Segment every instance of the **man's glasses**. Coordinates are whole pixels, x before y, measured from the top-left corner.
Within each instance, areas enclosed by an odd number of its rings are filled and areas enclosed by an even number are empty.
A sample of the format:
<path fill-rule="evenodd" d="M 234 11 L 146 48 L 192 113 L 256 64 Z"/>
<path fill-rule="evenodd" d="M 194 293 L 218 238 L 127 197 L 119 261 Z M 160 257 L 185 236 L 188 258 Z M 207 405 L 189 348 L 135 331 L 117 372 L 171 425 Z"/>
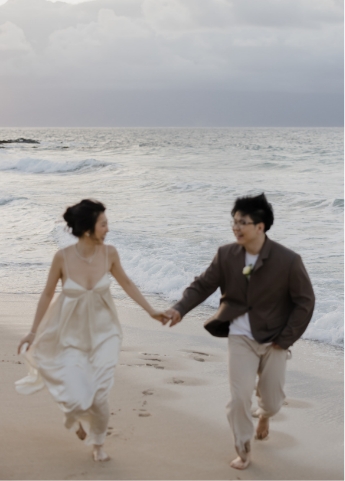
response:
<path fill-rule="evenodd" d="M 251 224 L 257 224 L 254 222 L 249 222 L 242 220 L 238 221 L 232 221 L 231 224 L 232 228 L 241 228 Z"/>

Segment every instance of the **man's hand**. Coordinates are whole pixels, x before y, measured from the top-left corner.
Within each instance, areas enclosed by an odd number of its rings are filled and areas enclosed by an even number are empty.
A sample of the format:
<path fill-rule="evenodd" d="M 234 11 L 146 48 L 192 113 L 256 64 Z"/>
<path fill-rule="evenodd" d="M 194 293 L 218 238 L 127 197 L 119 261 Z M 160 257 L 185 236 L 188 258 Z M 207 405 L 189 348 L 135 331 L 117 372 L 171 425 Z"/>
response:
<path fill-rule="evenodd" d="M 163 324 L 164 325 L 168 323 L 171 319 L 171 317 L 167 312 L 153 311 L 150 314 L 151 317 L 157 320 Z"/>
<path fill-rule="evenodd" d="M 181 314 L 176 310 L 172 308 L 171 308 L 164 312 L 171 320 L 169 328 L 170 327 L 171 327 L 180 322 L 181 322 Z"/>

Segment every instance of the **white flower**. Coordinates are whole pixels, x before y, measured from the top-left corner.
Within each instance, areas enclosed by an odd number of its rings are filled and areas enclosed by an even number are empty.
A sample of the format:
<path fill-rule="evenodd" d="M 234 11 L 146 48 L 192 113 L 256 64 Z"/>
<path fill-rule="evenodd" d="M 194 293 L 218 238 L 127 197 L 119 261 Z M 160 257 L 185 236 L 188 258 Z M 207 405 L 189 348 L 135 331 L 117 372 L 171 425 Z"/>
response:
<path fill-rule="evenodd" d="M 250 276 L 253 267 L 252 264 L 248 264 L 250 265 L 245 266 L 243 269 L 242 273 L 246 276 Z"/>

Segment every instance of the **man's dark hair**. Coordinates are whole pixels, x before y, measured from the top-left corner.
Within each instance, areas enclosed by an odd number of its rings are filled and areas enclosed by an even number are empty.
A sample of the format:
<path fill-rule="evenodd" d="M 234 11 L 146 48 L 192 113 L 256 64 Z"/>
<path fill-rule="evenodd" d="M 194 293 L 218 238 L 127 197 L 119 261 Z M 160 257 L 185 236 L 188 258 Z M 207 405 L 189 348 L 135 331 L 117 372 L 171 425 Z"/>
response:
<path fill-rule="evenodd" d="M 234 206 L 231 212 L 232 217 L 234 217 L 235 213 L 239 211 L 242 216 L 248 215 L 252 220 L 255 224 L 262 222 L 265 224 L 265 232 L 268 231 L 273 224 L 274 220 L 274 217 L 272 205 L 268 202 L 264 193 L 257 196 L 252 196 L 240 197 L 235 200 Z"/>

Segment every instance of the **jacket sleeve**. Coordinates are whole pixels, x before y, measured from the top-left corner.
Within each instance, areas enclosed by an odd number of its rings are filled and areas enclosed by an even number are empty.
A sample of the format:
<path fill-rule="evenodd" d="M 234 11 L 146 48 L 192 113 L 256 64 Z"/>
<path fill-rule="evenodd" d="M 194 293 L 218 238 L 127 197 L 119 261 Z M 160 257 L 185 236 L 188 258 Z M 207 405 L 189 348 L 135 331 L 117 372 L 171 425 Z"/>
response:
<path fill-rule="evenodd" d="M 205 300 L 212 294 L 215 292 L 220 285 L 221 274 L 220 269 L 220 251 L 218 248 L 218 251 L 212 262 L 205 272 L 198 277 L 187 287 L 183 293 L 183 296 L 181 300 L 172 307 L 179 311 L 182 317 Z"/>
<path fill-rule="evenodd" d="M 302 336 L 310 321 L 313 313 L 315 302 L 315 298 L 311 282 L 307 272 L 300 256 L 296 255 L 293 260 L 289 275 L 289 293 L 294 306 L 286 325 L 278 337 L 273 341 L 282 348 L 287 349 Z"/>

